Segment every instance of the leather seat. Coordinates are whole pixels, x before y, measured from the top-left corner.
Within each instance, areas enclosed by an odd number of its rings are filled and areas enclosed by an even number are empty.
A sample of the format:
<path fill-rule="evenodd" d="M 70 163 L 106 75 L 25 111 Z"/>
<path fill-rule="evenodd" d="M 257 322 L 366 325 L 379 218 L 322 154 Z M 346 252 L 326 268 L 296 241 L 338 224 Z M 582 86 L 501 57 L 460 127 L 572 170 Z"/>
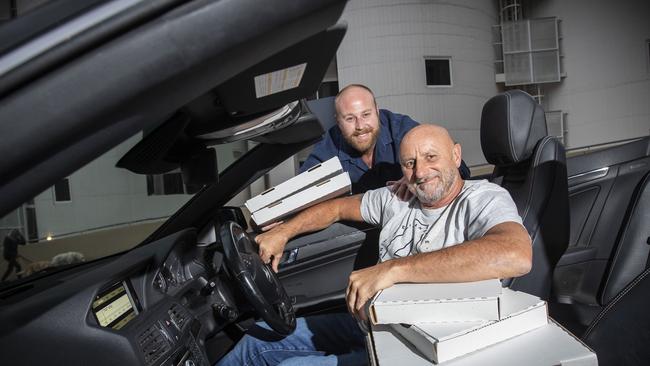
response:
<path fill-rule="evenodd" d="M 606 305 L 590 324 L 582 338 L 598 355 L 599 365 L 650 365 L 650 311 L 650 296 L 650 235 L 650 172 L 646 174 L 637 186 L 624 217 L 612 258 L 609 264 L 600 294 L 600 302 Z"/>
<path fill-rule="evenodd" d="M 592 311 L 579 316 L 580 311 L 591 308 L 596 310 L 596 306 L 582 307 L 576 312 L 576 304 L 549 304 L 549 311 L 552 316 L 575 334 L 583 334 L 589 325 L 590 320 L 592 324 L 600 322 L 599 317 L 614 310 L 611 307 L 620 306 L 612 303 L 620 302 L 620 296 L 630 290 L 625 288 L 650 267 L 650 213 L 650 171 L 640 181 L 636 187 L 625 214 L 607 269 L 603 278 L 598 300 L 604 307 L 600 309 L 601 315 L 594 314 L 589 316 Z M 637 305 L 647 309 L 650 305 L 650 298 L 641 297 L 634 301 L 640 301 Z M 614 337 L 623 337 L 633 332 L 631 329 L 624 334 L 618 334 Z M 638 313 L 634 318 L 643 319 Z M 620 314 L 616 317 L 625 317 L 625 314 Z M 596 336 L 599 340 L 604 334 Z M 650 323 L 650 318 L 645 320 Z"/>
<path fill-rule="evenodd" d="M 650 268 L 647 268 L 619 292 L 605 308 L 599 313 L 586 331 L 581 339 L 597 353 L 599 366 L 636 365 L 646 365 L 650 364 L 650 318 L 648 293 L 650 293 Z"/>
<path fill-rule="evenodd" d="M 548 136 L 544 112 L 541 106 L 528 94 L 519 90 L 511 90 L 491 98 L 483 107 L 480 134 L 482 150 L 488 162 L 495 166 L 490 180 L 509 190 L 532 240 L 533 250 L 533 263 L 531 271 L 525 276 L 503 281 L 505 286 L 536 295 L 547 300 L 551 294 L 552 275 L 556 264 L 568 246 L 569 238 L 569 209 L 565 150 L 563 144 L 554 137 Z"/>
<path fill-rule="evenodd" d="M 624 218 L 614 251 L 609 264 L 600 294 L 600 303 L 606 305 L 633 279 L 646 269 L 650 252 L 650 210 L 650 173 L 647 173 L 640 182 L 636 188 Z"/>

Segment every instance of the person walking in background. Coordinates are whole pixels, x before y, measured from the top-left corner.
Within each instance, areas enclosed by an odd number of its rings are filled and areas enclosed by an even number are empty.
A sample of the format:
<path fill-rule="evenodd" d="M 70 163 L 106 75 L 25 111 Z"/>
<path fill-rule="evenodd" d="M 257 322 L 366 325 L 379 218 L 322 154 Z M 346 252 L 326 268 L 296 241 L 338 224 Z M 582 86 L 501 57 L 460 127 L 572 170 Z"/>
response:
<path fill-rule="evenodd" d="M 8 262 L 8 266 L 1 280 L 1 281 L 5 281 L 11 274 L 15 269 L 16 275 L 23 269 L 17 260 L 18 256 L 18 245 L 23 245 L 26 243 L 25 239 L 18 229 L 12 229 L 7 236 L 3 239 L 3 255 L 4 259 Z"/>

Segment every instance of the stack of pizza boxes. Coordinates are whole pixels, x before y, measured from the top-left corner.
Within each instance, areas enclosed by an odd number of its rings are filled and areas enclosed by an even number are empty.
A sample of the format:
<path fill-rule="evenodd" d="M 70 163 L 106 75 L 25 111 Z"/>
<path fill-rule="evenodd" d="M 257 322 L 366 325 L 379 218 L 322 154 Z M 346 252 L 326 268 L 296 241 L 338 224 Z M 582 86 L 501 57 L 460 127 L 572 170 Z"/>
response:
<path fill-rule="evenodd" d="M 446 365 L 553 365 L 564 364 L 597 365 L 596 355 L 576 338 L 548 318 L 546 302 L 535 296 L 501 287 L 499 279 L 474 282 L 446 284 L 399 284 L 381 291 L 372 299 L 368 310 L 372 328 L 368 338 L 371 362 L 381 366 L 392 365 L 404 366 L 437 364 Z"/>
<path fill-rule="evenodd" d="M 315 204 L 350 192 L 351 183 L 348 173 L 343 171 L 338 157 L 333 157 L 282 183 L 269 189 L 246 201 L 245 205 L 250 212 L 252 218 L 258 226 L 263 226 L 282 219 L 308 207 Z"/>

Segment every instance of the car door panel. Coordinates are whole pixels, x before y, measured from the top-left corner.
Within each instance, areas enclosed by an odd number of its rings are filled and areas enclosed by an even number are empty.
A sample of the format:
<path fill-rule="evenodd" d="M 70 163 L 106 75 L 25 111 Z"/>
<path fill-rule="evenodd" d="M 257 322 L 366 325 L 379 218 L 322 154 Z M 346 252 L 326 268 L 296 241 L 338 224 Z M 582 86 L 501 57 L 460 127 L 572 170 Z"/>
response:
<path fill-rule="evenodd" d="M 352 270 L 376 263 L 377 259 L 377 246 L 378 230 L 366 225 L 347 223 L 336 223 L 323 230 L 296 238 L 287 244 L 280 266 L 279 277 L 289 295 L 296 299 L 295 305 L 298 309 L 325 302 L 338 301 L 342 304 L 349 276 Z"/>
<path fill-rule="evenodd" d="M 577 303 L 596 306 L 602 306 L 599 300 L 599 294 L 605 274 L 617 241 L 622 223 L 636 187 L 650 167 L 650 159 L 648 155 L 649 137 L 634 142 L 592 153 L 574 157 L 568 159 L 571 230 L 569 247 L 556 266 L 554 277 L 554 293 L 558 301 L 568 303 Z"/>

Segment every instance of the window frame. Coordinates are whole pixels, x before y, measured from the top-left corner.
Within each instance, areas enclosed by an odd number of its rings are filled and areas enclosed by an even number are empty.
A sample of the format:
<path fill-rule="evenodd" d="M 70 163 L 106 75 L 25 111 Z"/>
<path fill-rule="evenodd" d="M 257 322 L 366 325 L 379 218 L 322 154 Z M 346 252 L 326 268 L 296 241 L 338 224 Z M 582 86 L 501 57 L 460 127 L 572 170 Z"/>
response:
<path fill-rule="evenodd" d="M 64 204 L 72 202 L 72 192 L 70 182 L 70 177 L 64 177 L 59 181 L 55 183 L 52 187 L 53 202 L 56 204 Z M 59 200 L 57 197 L 57 184 L 61 183 L 62 182 L 66 182 L 68 194 L 68 200 Z"/>
<path fill-rule="evenodd" d="M 428 88 L 451 88 L 454 86 L 453 79 L 452 56 L 424 56 L 425 81 L 425 86 Z M 428 84 L 427 71 L 427 60 L 446 60 L 449 67 L 449 85 L 445 84 L 435 85 Z"/>

